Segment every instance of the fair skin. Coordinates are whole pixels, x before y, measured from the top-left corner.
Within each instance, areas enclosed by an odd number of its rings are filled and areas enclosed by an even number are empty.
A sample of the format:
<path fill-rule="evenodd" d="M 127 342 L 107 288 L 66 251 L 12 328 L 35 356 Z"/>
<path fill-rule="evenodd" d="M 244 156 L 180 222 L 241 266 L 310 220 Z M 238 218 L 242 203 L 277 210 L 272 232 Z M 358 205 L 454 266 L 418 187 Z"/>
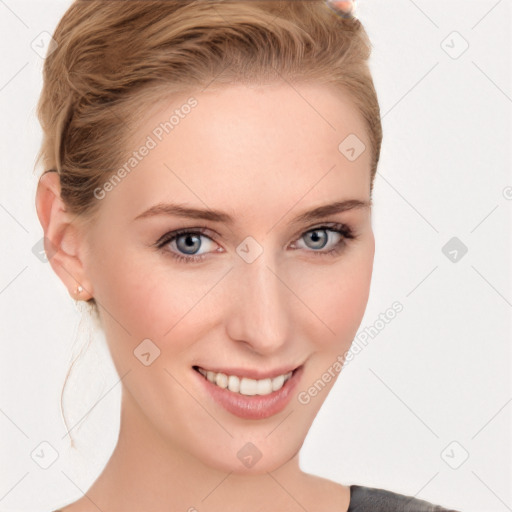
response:
<path fill-rule="evenodd" d="M 370 208 L 356 208 L 293 224 L 297 215 L 325 204 L 352 199 L 370 202 L 370 145 L 363 120 L 350 103 L 328 86 L 275 84 L 262 86 L 231 85 L 192 94 L 199 103 L 102 201 L 94 223 L 78 222 L 65 208 L 59 196 L 58 174 L 48 172 L 40 181 L 37 194 L 37 211 L 46 236 L 59 249 L 49 262 L 74 298 L 77 284 L 84 286 L 80 299 L 96 298 L 108 345 L 123 386 L 120 439 L 104 470 L 83 498 L 61 509 L 65 512 L 215 511 L 347 511 L 349 503 L 349 487 L 302 472 L 299 465 L 299 450 L 316 415 L 336 379 L 332 379 L 307 405 L 299 402 L 296 395 L 310 387 L 351 345 L 363 316 L 369 295 L 375 247 Z M 266 370 L 304 365 L 300 380 L 284 410 L 264 419 L 241 419 L 212 400 L 193 368 L 233 367 Z M 233 217 L 233 224 L 163 215 L 133 220 L 158 202 L 224 211 Z M 191 93 L 169 99 L 140 121 L 130 147 L 139 148 L 155 127 L 187 100 Z M 180 228 L 208 228 L 187 251 L 187 234 L 159 249 L 150 246 L 166 233 Z M 349 161 L 337 148 L 349 134 L 356 134 L 368 148 L 354 161 Z M 134 356 L 134 350 L 148 337 L 160 350 L 160 355 L 147 367 Z M 347 224 L 355 234 L 337 254 L 326 254 L 344 237 L 328 229 L 317 229 L 327 223 Z M 250 264 L 235 249 L 250 235 L 264 251 Z M 236 453 L 250 441 L 263 456 L 253 467 L 244 467 Z M 184 263 L 171 256 L 205 255 L 204 261 Z M 315 227 L 324 244 L 310 237 Z"/>

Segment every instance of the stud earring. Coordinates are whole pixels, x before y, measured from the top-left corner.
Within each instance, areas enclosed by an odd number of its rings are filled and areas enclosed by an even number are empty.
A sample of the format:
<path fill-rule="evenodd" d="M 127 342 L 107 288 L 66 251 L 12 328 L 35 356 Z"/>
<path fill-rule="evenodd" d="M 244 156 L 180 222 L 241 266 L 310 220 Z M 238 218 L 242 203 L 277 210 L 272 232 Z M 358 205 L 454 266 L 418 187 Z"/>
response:
<path fill-rule="evenodd" d="M 83 291 L 83 287 L 80 285 L 78 285 L 76 289 L 76 294 L 78 295 Z"/>

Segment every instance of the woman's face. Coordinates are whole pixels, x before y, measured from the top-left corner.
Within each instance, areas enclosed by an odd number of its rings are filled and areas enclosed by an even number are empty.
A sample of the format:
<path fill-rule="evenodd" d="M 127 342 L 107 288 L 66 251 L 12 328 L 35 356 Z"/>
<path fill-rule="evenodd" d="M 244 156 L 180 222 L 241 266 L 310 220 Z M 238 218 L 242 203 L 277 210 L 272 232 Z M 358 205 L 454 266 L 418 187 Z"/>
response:
<path fill-rule="evenodd" d="M 84 261 L 84 283 L 97 301 L 106 338 L 119 375 L 123 377 L 123 413 L 125 420 L 137 422 L 148 436 L 216 468 L 237 473 L 273 471 L 297 454 L 317 413 L 339 373 L 341 356 L 348 350 L 363 317 L 369 293 L 374 254 L 370 207 L 354 205 L 370 202 L 370 145 L 362 119 L 351 105 L 326 86 L 280 84 L 269 86 L 228 86 L 168 99 L 141 120 L 130 146 L 136 153 L 117 178 L 96 192 L 101 204 L 97 221 L 88 228 Z M 250 396 L 211 383 L 195 367 L 234 377 L 209 377 L 236 390 L 240 384 L 244 393 L 263 393 Z M 303 216 L 319 207 L 354 200 L 350 209 Z M 185 215 L 185 209 L 222 212 L 215 216 Z M 278 391 L 283 374 L 300 367 Z M 174 230 L 191 231 L 171 240 Z M 244 379 L 260 377 L 261 384 Z"/>

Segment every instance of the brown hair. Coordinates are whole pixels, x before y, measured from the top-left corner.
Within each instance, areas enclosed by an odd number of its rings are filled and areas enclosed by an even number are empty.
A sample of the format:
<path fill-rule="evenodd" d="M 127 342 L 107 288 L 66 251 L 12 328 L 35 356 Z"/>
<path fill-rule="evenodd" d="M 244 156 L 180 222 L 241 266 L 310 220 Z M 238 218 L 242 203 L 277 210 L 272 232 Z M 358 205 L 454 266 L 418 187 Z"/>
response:
<path fill-rule="evenodd" d="M 53 35 L 57 45 L 44 61 L 43 84 L 37 112 L 43 131 L 43 140 L 36 164 L 42 161 L 44 169 L 59 172 L 62 200 L 78 221 L 92 220 L 100 205 L 94 194 L 128 157 L 128 141 L 135 130 L 135 126 L 150 106 L 172 94 L 201 89 L 214 81 L 218 84 L 243 83 L 255 84 L 286 79 L 290 84 L 302 82 L 330 84 L 351 100 L 364 119 L 371 144 L 371 194 L 380 153 L 382 134 L 379 105 L 368 63 L 371 51 L 371 43 L 360 21 L 355 17 L 338 13 L 323 0 L 76 0 L 62 17 Z M 88 303 L 97 312 L 97 304 L 92 297 Z"/>

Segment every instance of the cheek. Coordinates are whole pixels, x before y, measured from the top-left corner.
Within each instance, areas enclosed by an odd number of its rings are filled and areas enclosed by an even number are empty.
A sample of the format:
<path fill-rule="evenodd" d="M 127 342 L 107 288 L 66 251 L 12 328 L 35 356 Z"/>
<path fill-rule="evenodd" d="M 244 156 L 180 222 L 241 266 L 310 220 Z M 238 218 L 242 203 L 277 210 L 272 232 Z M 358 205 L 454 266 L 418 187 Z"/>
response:
<path fill-rule="evenodd" d="M 155 285 L 151 267 L 141 259 L 139 255 L 122 236 L 114 238 L 114 233 L 110 232 L 108 241 L 102 230 L 98 228 L 92 246 L 92 250 L 87 262 L 87 272 L 90 279 L 100 314 L 103 328 L 108 339 L 125 339 L 135 345 L 143 339 L 156 335 L 159 330 L 153 329 L 148 330 L 149 326 L 156 327 L 152 313 L 154 309 L 152 303 L 158 301 L 159 288 Z"/>
<path fill-rule="evenodd" d="M 94 294 L 98 301 L 106 337 L 121 347 L 128 355 L 145 339 L 150 339 L 161 349 L 177 352 L 185 348 L 196 338 L 200 337 L 205 324 L 205 308 L 208 308 L 214 294 L 209 295 L 211 288 L 222 275 L 214 272 L 207 273 L 185 268 L 157 255 L 149 257 L 136 252 L 130 253 L 125 250 L 121 253 L 113 246 L 96 257 L 103 263 L 94 267 Z"/>
<path fill-rule="evenodd" d="M 317 340 L 317 345 L 322 345 L 325 349 L 347 347 L 352 343 L 364 315 L 367 305 L 371 282 L 373 263 L 373 246 L 370 241 L 345 257 L 341 256 L 340 260 L 317 271 L 305 273 L 300 285 L 302 292 L 301 298 L 318 318 L 315 324 L 317 328 L 316 335 L 311 332 L 311 339 Z"/>

